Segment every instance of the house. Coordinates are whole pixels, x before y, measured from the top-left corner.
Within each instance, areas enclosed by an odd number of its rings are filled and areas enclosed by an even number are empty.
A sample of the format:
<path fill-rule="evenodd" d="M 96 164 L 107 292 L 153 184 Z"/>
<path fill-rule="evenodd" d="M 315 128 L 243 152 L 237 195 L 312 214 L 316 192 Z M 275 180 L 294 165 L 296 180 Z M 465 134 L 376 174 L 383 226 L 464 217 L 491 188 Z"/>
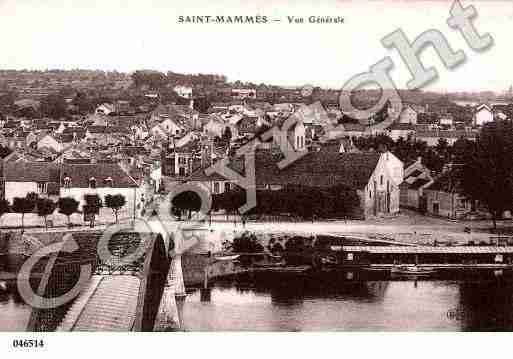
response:
<path fill-rule="evenodd" d="M 418 159 L 407 166 L 404 171 L 404 180 L 400 187 L 400 206 L 406 208 L 410 208 L 424 212 L 426 211 L 427 205 L 423 191 L 426 187 L 430 186 L 434 181 L 431 175 L 431 171 L 422 163 L 422 159 L 419 157 Z"/>
<path fill-rule="evenodd" d="M 102 115 L 108 115 L 111 113 L 115 112 L 115 107 L 113 104 L 107 103 L 103 103 L 96 108 L 95 113 L 95 114 Z"/>
<path fill-rule="evenodd" d="M 463 130 L 433 130 L 423 131 L 417 130 L 415 136 L 417 140 L 426 142 L 428 146 L 436 146 L 441 138 L 447 140 L 448 144 L 452 146 L 457 140 L 462 138 L 470 140 L 475 141 L 477 137 L 477 132 L 473 131 Z"/>
<path fill-rule="evenodd" d="M 467 200 L 460 194 L 459 187 L 459 182 L 457 173 L 455 169 L 450 169 L 441 174 L 440 176 L 434 179 L 433 183 L 423 189 L 426 199 L 426 213 L 437 216 L 455 219 L 462 218 L 469 213 L 476 209 L 473 202 Z"/>
<path fill-rule="evenodd" d="M 301 118 L 299 116 L 295 122 L 289 122 L 288 119 L 283 118 L 279 120 L 276 124 L 281 131 L 277 131 L 273 132 L 273 143 L 278 146 L 282 149 L 291 149 L 295 151 L 307 151 L 306 138 L 306 129 Z"/>
<path fill-rule="evenodd" d="M 176 135 L 181 135 L 185 134 L 188 129 L 187 127 L 176 120 L 172 118 L 167 118 L 160 122 L 160 126 L 169 134 Z"/>
<path fill-rule="evenodd" d="M 417 124 L 417 120 L 418 114 L 417 110 L 411 105 L 407 104 L 403 108 L 399 117 L 398 122 L 402 124 L 406 124 L 415 125 Z"/>
<path fill-rule="evenodd" d="M 257 95 L 257 91 L 254 89 L 232 89 L 231 94 L 233 98 L 242 99 L 248 99 L 246 98 L 252 99 L 256 99 Z"/>
<path fill-rule="evenodd" d="M 441 116 L 439 120 L 439 124 L 444 127 L 451 128 L 454 124 L 454 119 L 452 115 L 450 114 L 445 114 Z"/>
<path fill-rule="evenodd" d="M 60 141 L 54 136 L 50 134 L 43 134 L 38 140 L 36 146 L 37 149 L 41 149 L 45 148 L 50 149 L 58 153 L 62 152 L 64 149 L 64 144 Z"/>
<path fill-rule="evenodd" d="M 473 125 L 476 126 L 482 126 L 485 124 L 494 120 L 494 117 L 492 109 L 487 105 L 485 104 L 480 104 L 475 110 L 473 116 Z"/>
<path fill-rule="evenodd" d="M 79 141 L 85 138 L 87 130 L 85 128 L 77 126 L 69 126 L 64 129 L 64 130 L 62 134 L 65 135 L 71 135 L 73 139 L 73 141 Z"/>
<path fill-rule="evenodd" d="M 136 206 L 140 199 L 139 185 L 118 163 L 63 163 L 59 168 L 59 183 L 60 187 L 59 191 L 60 197 L 71 197 L 78 201 L 83 205 L 85 203 L 84 196 L 88 194 L 97 194 L 100 198 L 104 199 L 106 195 L 122 194 L 125 198 L 127 203 L 122 210 L 125 216 L 132 217 Z"/>
<path fill-rule="evenodd" d="M 3 167 L 4 175 L 4 183 L 3 190 L 4 198 L 11 203 L 15 197 L 25 197 L 30 193 L 36 193 L 41 196 L 52 195 L 59 195 L 59 173 L 58 166 L 52 163 L 44 162 L 31 162 L 20 159 L 18 160 L 9 160 L 5 162 Z"/>
<path fill-rule="evenodd" d="M 337 186 L 343 186 L 351 191 L 355 191 L 359 198 L 359 202 L 352 211 L 355 218 L 365 218 L 397 213 L 399 209 L 399 185 L 402 180 L 402 162 L 389 153 L 341 153 L 324 149 L 318 151 L 309 152 L 297 160 L 291 165 L 280 170 L 277 164 L 280 160 L 280 156 L 276 156 L 273 151 L 265 150 L 255 150 L 255 184 L 257 189 L 281 190 L 288 185 L 303 186 L 328 189 Z M 200 169 L 193 173 L 190 180 L 198 183 L 211 193 L 220 193 L 230 189 L 233 185 L 237 185 L 237 181 L 223 176 L 217 172 L 207 176 L 204 170 Z M 233 161 L 233 168 L 243 167 L 242 161 Z"/>
<path fill-rule="evenodd" d="M 173 90 L 181 97 L 187 99 L 191 99 L 193 95 L 193 91 L 192 87 L 179 85 L 177 86 L 175 86 Z"/>
<path fill-rule="evenodd" d="M 365 126 L 359 123 L 345 123 L 343 124 L 344 130 L 344 136 L 357 137 L 363 136 L 365 132 Z"/>
<path fill-rule="evenodd" d="M 395 141 L 396 141 L 400 138 L 406 139 L 411 135 L 415 134 L 415 126 L 409 123 L 394 123 L 389 127 L 387 129 L 388 135 Z"/>
<path fill-rule="evenodd" d="M 211 115 L 209 121 L 204 125 L 203 130 L 204 133 L 213 137 L 217 137 L 222 138 L 225 132 L 227 127 L 230 127 L 230 131 L 232 126 L 228 123 L 224 122 L 222 118 L 216 115 Z"/>

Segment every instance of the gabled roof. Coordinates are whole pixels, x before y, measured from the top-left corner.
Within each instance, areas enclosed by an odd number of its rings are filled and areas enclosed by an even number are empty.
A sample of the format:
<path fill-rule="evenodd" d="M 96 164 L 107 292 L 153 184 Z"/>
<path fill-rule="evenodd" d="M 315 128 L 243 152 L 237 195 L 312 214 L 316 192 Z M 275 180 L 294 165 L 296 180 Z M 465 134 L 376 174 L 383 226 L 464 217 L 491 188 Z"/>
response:
<path fill-rule="evenodd" d="M 491 112 L 492 112 L 492 110 L 490 106 L 486 104 L 481 104 L 479 105 L 475 108 L 475 112 L 478 112 L 482 110 L 482 109 L 486 109 Z"/>
<path fill-rule="evenodd" d="M 9 161 L 4 164 L 4 177 L 6 182 L 58 182 L 58 168 L 55 164 L 46 162 L 37 162 L 15 161 Z"/>
<path fill-rule="evenodd" d="M 138 187 L 136 181 L 131 177 L 116 163 L 96 163 L 92 164 L 63 164 L 61 170 L 61 185 L 65 177 L 71 177 L 71 188 L 89 188 L 89 179 L 95 178 L 97 182 L 97 187 L 107 187 L 106 179 L 110 177 L 113 181 L 113 188 L 123 188 Z"/>
<path fill-rule="evenodd" d="M 374 153 L 338 153 L 326 150 L 321 150 L 317 152 L 310 152 L 281 171 L 277 165 L 283 157 L 268 150 L 256 150 L 255 155 L 256 185 L 301 185 L 315 187 L 330 187 L 342 185 L 355 189 L 363 189 L 368 183 L 380 159 L 380 154 Z M 195 181 L 230 180 L 218 174 L 208 177 L 203 169 L 192 173 L 191 180 Z M 234 160 L 229 166 L 239 173 L 243 173 L 243 158 Z"/>

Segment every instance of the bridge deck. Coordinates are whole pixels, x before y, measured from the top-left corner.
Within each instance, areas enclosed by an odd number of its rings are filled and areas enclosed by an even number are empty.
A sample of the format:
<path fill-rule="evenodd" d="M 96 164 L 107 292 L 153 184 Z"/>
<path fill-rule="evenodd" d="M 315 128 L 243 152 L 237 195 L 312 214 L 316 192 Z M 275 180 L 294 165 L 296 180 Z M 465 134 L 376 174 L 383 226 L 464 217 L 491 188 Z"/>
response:
<path fill-rule="evenodd" d="M 138 277 L 126 275 L 116 275 L 112 276 L 93 276 L 88 286 L 77 299 L 61 324 L 58 329 L 60 331 L 128 331 L 132 330 L 136 313 L 138 297 L 141 281 Z"/>

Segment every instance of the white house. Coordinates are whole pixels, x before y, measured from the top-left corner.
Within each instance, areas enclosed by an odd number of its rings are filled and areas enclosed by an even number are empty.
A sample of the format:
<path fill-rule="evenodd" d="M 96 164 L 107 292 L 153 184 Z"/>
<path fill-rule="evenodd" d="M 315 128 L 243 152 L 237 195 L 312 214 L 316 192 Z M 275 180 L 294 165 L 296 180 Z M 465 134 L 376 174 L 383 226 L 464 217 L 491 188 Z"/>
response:
<path fill-rule="evenodd" d="M 418 114 L 417 110 L 415 109 L 410 105 L 406 105 L 403 109 L 399 117 L 399 123 L 409 124 L 413 125 L 417 124 L 417 120 Z"/>
<path fill-rule="evenodd" d="M 180 97 L 188 99 L 191 99 L 193 95 L 193 91 L 192 87 L 179 85 L 174 87 L 174 90 Z"/>
<path fill-rule="evenodd" d="M 140 199 L 139 185 L 118 163 L 97 163 L 91 164 L 64 164 L 59 168 L 60 178 L 60 197 L 72 197 L 83 205 L 85 203 L 84 196 L 88 194 L 96 194 L 103 200 L 108 195 L 122 194 L 126 200 L 126 204 L 120 213 L 122 217 L 132 217 L 136 206 Z"/>
<path fill-rule="evenodd" d="M 240 99 L 247 99 L 245 98 L 255 99 L 256 97 L 256 90 L 254 89 L 232 89 L 232 97 Z"/>
<path fill-rule="evenodd" d="M 287 128 L 287 120 L 283 119 L 278 123 L 281 131 L 276 131 L 273 135 L 273 142 L 281 148 L 290 148 L 296 151 L 306 151 L 306 129 L 303 121 L 299 119 Z"/>
<path fill-rule="evenodd" d="M 222 137 L 226 129 L 226 127 L 230 127 L 230 124 L 225 123 L 222 119 L 217 116 L 210 116 L 210 117 L 209 121 L 205 124 L 203 128 L 203 132 L 207 135 L 209 135 L 215 137 Z"/>
<path fill-rule="evenodd" d="M 49 134 L 46 134 L 37 141 L 37 149 L 49 148 L 59 153 L 63 151 L 64 149 L 64 144 L 56 139 L 55 137 Z"/>
<path fill-rule="evenodd" d="M 389 137 L 390 137 L 395 141 L 402 137 L 403 139 L 407 139 L 409 135 L 411 135 L 415 134 L 415 126 L 408 123 L 393 123 L 387 130 Z"/>
<path fill-rule="evenodd" d="M 476 126 L 482 126 L 485 124 L 494 120 L 493 112 L 489 106 L 485 104 L 482 104 L 476 108 L 473 117 L 473 125 Z"/>
<path fill-rule="evenodd" d="M 113 104 L 105 103 L 100 105 L 96 108 L 96 109 L 95 113 L 98 114 L 104 115 L 108 115 L 113 112 L 115 111 L 115 107 Z"/>
<path fill-rule="evenodd" d="M 162 128 L 164 128 L 167 133 L 175 135 L 180 135 L 185 133 L 187 129 L 186 127 L 177 121 L 172 118 L 168 118 L 164 119 L 160 124 Z"/>
<path fill-rule="evenodd" d="M 18 197 L 22 198 L 33 192 L 43 196 L 50 194 L 58 195 L 58 184 L 59 178 L 58 173 L 58 167 L 54 164 L 46 162 L 30 162 L 21 160 L 8 161 L 4 163 L 4 198 L 8 200 L 11 204 L 14 198 Z"/>

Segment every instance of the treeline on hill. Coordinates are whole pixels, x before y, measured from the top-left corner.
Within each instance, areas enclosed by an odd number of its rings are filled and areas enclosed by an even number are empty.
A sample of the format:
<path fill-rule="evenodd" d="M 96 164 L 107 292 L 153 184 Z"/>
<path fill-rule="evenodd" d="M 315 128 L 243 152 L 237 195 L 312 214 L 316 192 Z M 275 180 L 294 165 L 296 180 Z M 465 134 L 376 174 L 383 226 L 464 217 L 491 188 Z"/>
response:
<path fill-rule="evenodd" d="M 185 74 L 175 73 L 170 71 L 166 74 L 157 71 L 143 70 L 137 70 L 132 75 L 132 79 L 136 87 L 140 87 L 147 86 L 151 89 L 158 90 L 169 85 L 176 85 L 180 84 L 209 86 L 220 85 L 226 83 L 227 79 L 225 75 L 207 74 Z"/>

